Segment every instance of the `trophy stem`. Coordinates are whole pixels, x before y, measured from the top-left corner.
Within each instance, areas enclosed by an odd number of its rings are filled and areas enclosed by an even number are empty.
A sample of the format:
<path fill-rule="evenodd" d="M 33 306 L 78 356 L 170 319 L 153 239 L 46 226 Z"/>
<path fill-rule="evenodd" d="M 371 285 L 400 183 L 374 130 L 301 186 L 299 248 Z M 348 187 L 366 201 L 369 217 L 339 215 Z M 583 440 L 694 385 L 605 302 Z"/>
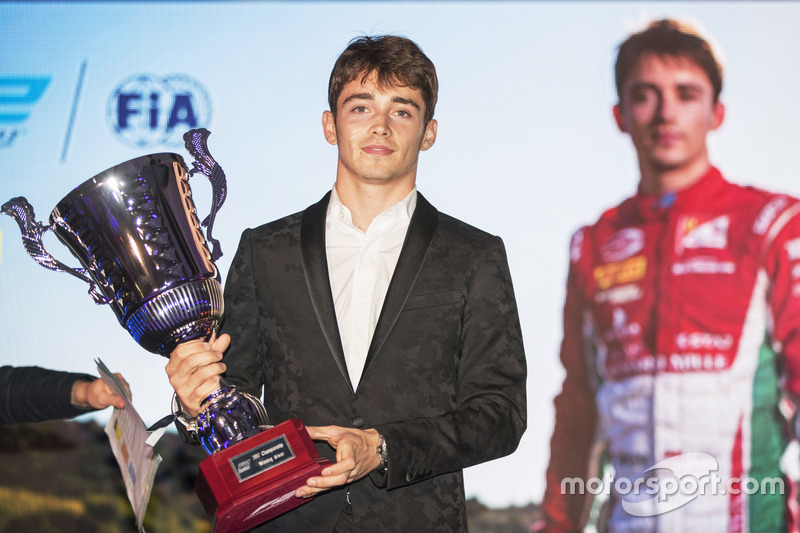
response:
<path fill-rule="evenodd" d="M 202 411 L 197 418 L 198 432 L 200 443 L 209 455 L 213 454 L 235 443 L 260 433 L 265 425 L 269 424 L 266 410 L 261 402 L 253 396 L 243 392 L 237 391 L 235 386 L 228 383 L 221 377 L 220 382 L 221 387 L 205 398 L 201 404 Z"/>

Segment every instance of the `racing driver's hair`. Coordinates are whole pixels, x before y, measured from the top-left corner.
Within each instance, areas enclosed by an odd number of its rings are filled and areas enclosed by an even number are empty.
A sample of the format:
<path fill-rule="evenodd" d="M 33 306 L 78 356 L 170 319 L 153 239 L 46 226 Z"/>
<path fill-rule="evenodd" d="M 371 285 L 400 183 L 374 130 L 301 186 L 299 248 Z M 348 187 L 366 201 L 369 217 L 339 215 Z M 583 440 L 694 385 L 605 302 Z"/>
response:
<path fill-rule="evenodd" d="M 701 36 L 691 25 L 671 19 L 661 19 L 650 23 L 645 30 L 631 35 L 619 46 L 615 69 L 615 80 L 617 93 L 621 105 L 624 85 L 628 77 L 637 66 L 643 56 L 652 54 L 659 57 L 686 58 L 698 65 L 706 74 L 713 88 L 714 103 L 717 103 L 722 89 L 723 69 L 716 57 L 709 42 Z"/>

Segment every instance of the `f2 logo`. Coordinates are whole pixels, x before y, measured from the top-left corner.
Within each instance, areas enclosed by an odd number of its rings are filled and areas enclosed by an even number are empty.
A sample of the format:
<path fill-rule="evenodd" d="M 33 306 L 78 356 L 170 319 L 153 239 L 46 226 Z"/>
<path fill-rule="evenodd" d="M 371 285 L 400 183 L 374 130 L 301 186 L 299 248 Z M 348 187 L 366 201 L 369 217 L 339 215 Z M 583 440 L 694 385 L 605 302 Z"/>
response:
<path fill-rule="evenodd" d="M 0 77 L 0 148 L 9 148 L 18 136 L 23 133 L 22 125 L 29 117 L 35 103 L 39 101 L 49 84 L 51 78 L 44 76 L 33 76 L 29 77 L 19 76 Z"/>

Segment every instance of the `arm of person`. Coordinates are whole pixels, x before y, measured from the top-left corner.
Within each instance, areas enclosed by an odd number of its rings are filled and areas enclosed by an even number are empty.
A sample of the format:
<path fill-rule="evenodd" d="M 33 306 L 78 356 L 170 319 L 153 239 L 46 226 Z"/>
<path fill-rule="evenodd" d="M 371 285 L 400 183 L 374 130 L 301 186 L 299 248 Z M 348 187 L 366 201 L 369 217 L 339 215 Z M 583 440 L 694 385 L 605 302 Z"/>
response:
<path fill-rule="evenodd" d="M 386 440 L 390 458 L 385 480 L 387 488 L 392 489 L 451 472 L 510 454 L 516 449 L 527 424 L 526 389 L 527 369 L 515 297 L 504 246 L 500 238 L 494 237 L 485 242 L 466 290 L 461 322 L 461 342 L 458 363 L 456 398 L 456 409 L 439 415 L 380 424 L 376 429 Z"/>
<path fill-rule="evenodd" d="M 576 265 L 572 263 L 568 274 L 567 291 L 563 314 L 563 337 L 560 356 L 565 372 L 562 390 L 555 399 L 555 425 L 550 444 L 550 458 L 546 473 L 546 489 L 542 504 L 545 519 L 543 532 L 554 533 L 583 531 L 591 505 L 591 494 L 570 494 L 565 489 L 564 480 L 579 478 L 585 481 L 593 474 L 593 445 L 596 441 L 597 415 L 595 392 L 588 373 L 588 360 L 586 352 L 589 345 L 584 328 L 586 305 L 580 287 Z"/>
<path fill-rule="evenodd" d="M 119 408 L 124 407 L 124 401 L 113 394 L 108 386 L 100 379 L 87 374 L 74 373 L 51 370 L 38 367 L 20 367 L 2 366 L 0 370 L 0 424 L 35 422 L 54 419 L 70 418 L 111 405 Z M 118 375 L 127 388 L 127 383 Z"/>
<path fill-rule="evenodd" d="M 798 274 L 800 270 L 800 203 L 787 207 L 784 220 L 779 216 L 767 235 L 774 234 L 774 238 L 765 244 L 764 257 L 764 265 L 770 280 L 770 286 L 768 294 L 768 302 L 772 323 L 769 339 L 773 349 L 782 359 L 782 363 L 785 373 L 785 385 L 789 398 L 795 405 L 795 410 L 799 406 L 800 396 L 800 278 Z M 795 438 L 800 434 L 800 429 L 795 428 Z M 791 218 L 788 213 L 795 213 Z M 774 227 L 782 223 L 782 227 Z"/>

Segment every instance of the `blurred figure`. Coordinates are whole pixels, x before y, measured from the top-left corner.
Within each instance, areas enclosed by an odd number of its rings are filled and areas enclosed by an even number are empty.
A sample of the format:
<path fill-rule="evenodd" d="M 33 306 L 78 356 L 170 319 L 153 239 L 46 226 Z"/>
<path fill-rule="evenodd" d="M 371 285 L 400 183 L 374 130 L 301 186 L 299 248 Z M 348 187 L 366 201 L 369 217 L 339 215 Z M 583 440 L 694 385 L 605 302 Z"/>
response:
<path fill-rule="evenodd" d="M 576 231 L 571 242 L 561 357 L 566 373 L 562 391 L 555 400 L 556 420 L 543 507 L 547 531 L 580 531 L 587 522 L 593 494 L 608 493 L 607 526 L 613 532 L 675 532 L 788 531 L 794 524 L 789 503 L 790 488 L 778 465 L 786 444 L 786 421 L 779 410 L 783 387 L 791 393 L 800 392 L 800 216 L 800 204 L 794 197 L 732 184 L 708 161 L 707 136 L 721 125 L 726 111 L 720 100 L 723 73 L 709 43 L 688 26 L 672 20 L 659 20 L 620 44 L 615 70 L 618 99 L 612 111 L 619 129 L 630 136 L 637 153 L 640 178 L 637 194 L 605 212 L 596 223 Z M 612 488 L 602 482 L 600 453 L 608 458 L 615 476 Z"/>
<path fill-rule="evenodd" d="M 70 418 L 92 411 L 112 406 L 124 409 L 125 403 L 123 399 L 113 393 L 111 389 L 102 379 L 86 374 L 64 372 L 35 367 L 23 367 L 1 366 L 0 371 L 0 424 L 35 422 L 53 419 Z M 120 374 L 115 374 L 130 396 L 128 384 Z"/>

